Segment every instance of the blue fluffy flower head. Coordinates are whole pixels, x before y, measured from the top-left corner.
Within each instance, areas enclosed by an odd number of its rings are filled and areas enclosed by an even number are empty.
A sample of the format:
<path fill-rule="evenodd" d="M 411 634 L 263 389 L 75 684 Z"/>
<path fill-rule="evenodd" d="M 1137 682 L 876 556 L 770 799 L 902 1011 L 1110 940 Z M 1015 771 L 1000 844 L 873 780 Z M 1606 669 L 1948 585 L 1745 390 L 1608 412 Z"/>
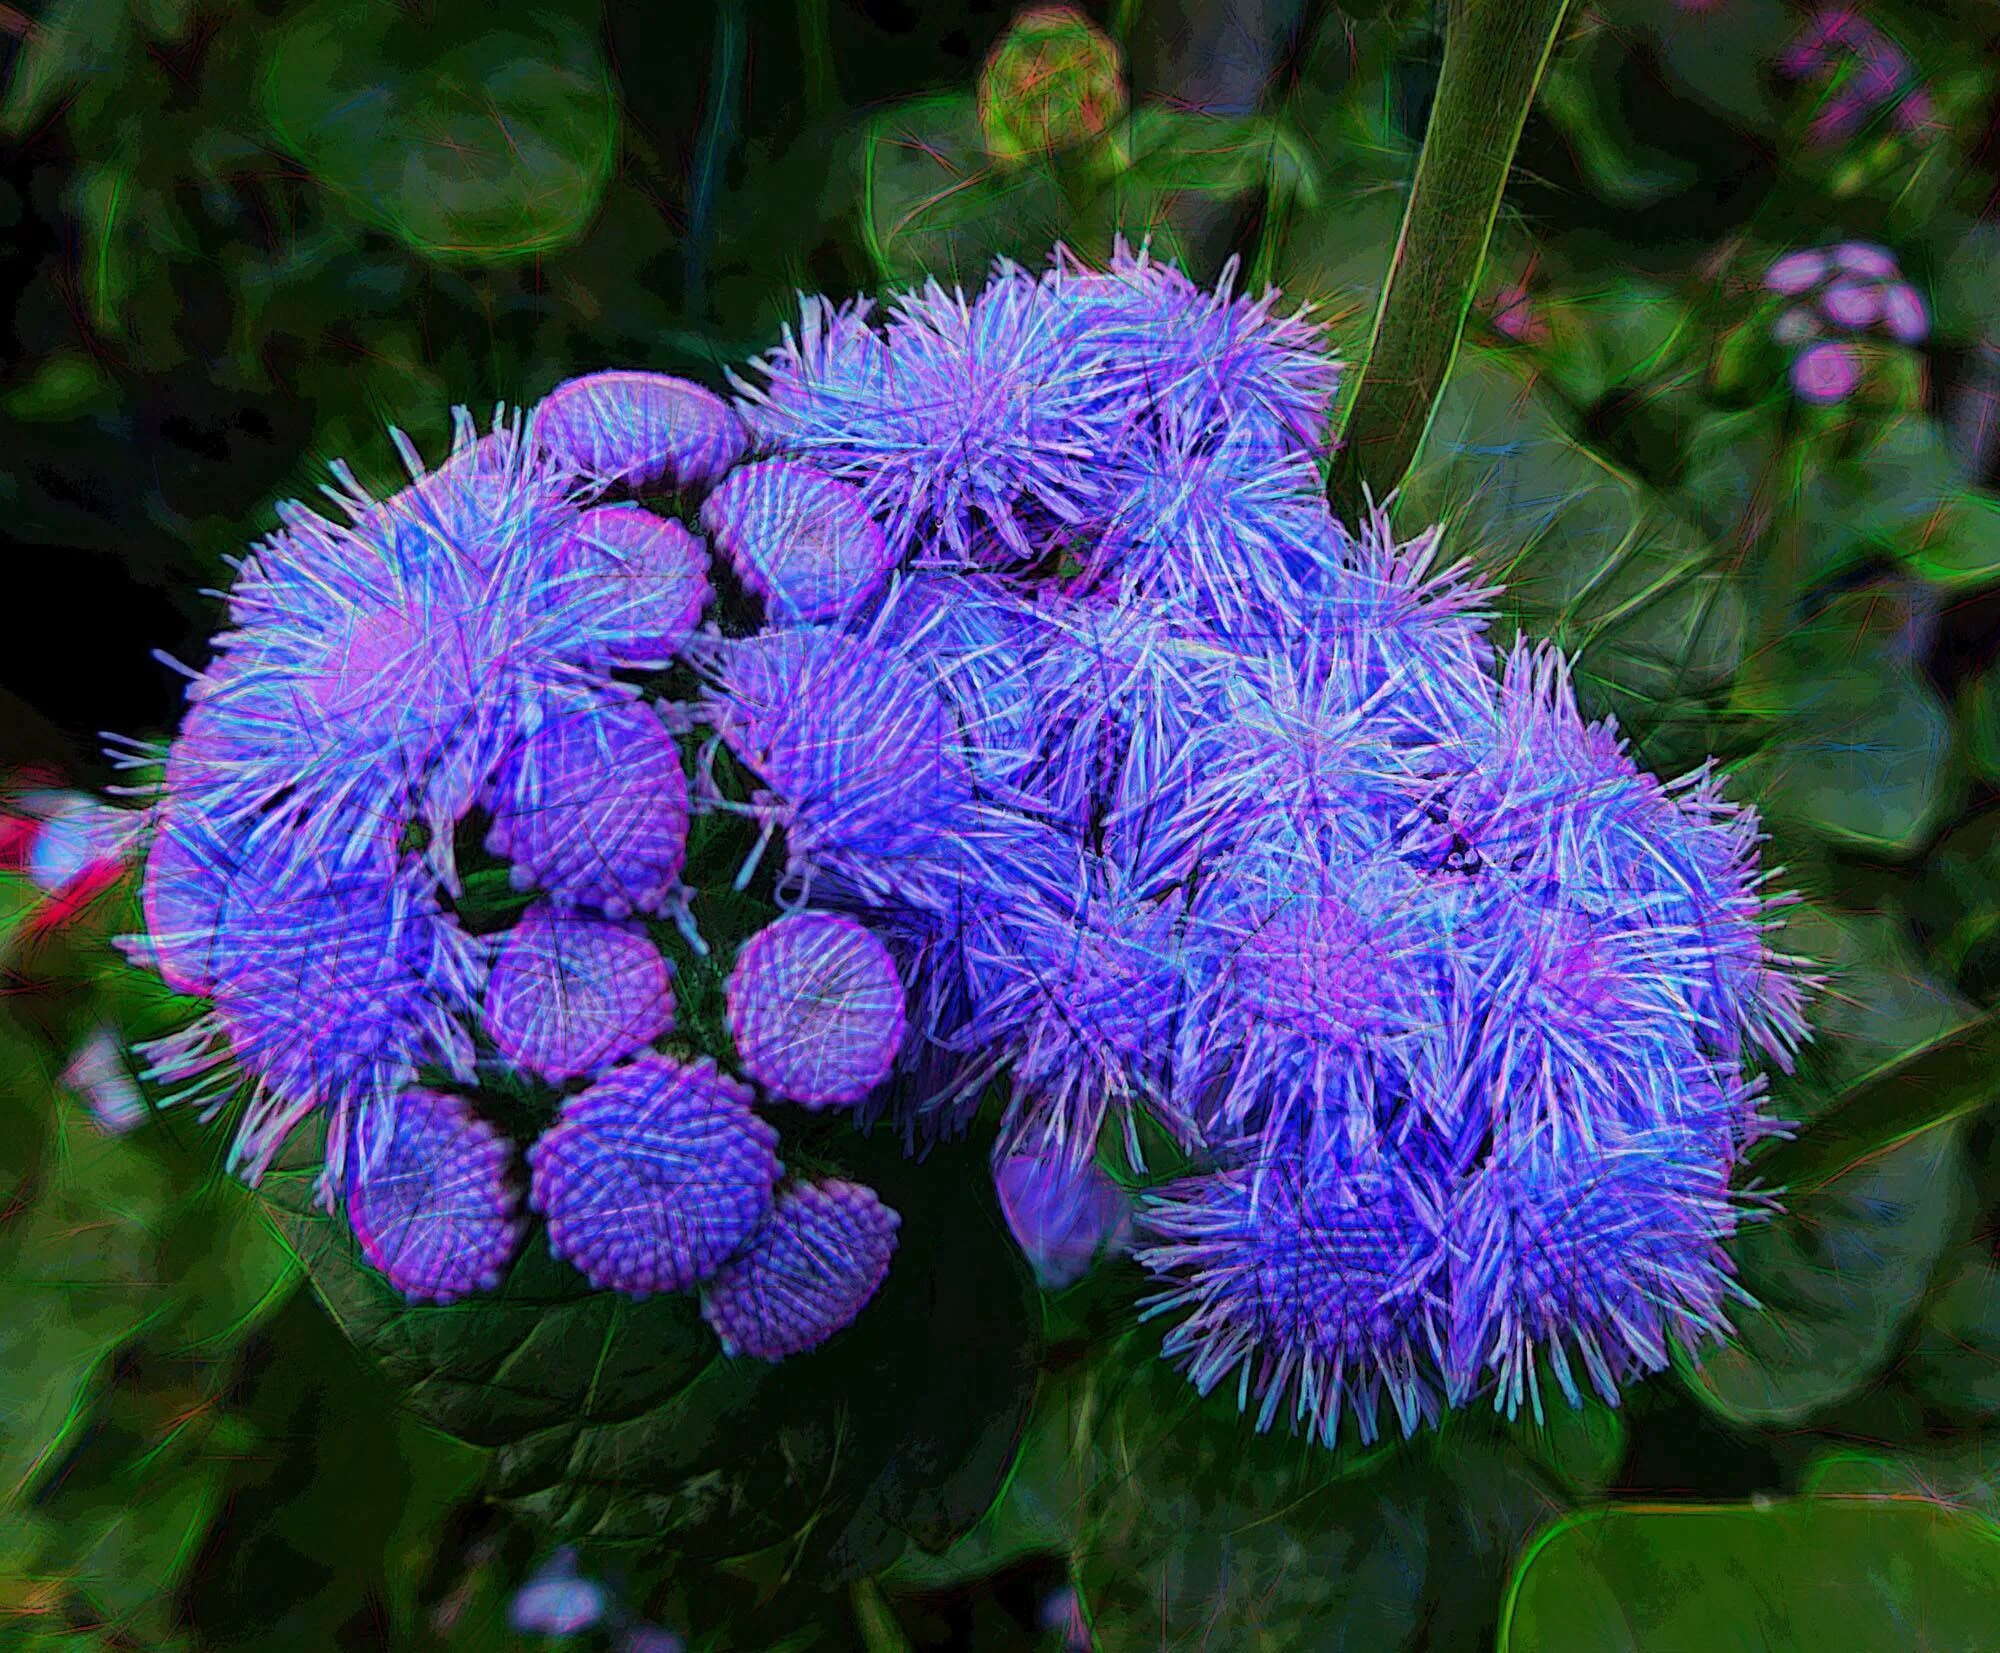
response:
<path fill-rule="evenodd" d="M 1338 368 L 1312 318 L 1121 247 L 1101 270 L 1062 251 L 1040 275 L 1004 261 L 976 295 L 927 285 L 876 308 L 806 299 L 799 323 L 724 396 L 655 374 L 593 373 L 482 437 L 465 422 L 449 462 L 385 503 L 343 485 L 339 528 L 298 510 L 241 568 L 225 631 L 167 759 L 146 877 L 146 957 L 213 1011 L 151 1052 L 154 1077 L 211 1102 L 241 1073 L 253 1087 L 238 1159 L 254 1174 L 301 1119 L 327 1115 L 327 1194 L 346 1201 L 366 1256 L 411 1294 L 448 1299 L 500 1279 L 529 1218 L 594 1286 L 634 1293 L 695 1290 L 727 1351 L 774 1360 L 813 1346 L 857 1315 L 890 1269 L 899 1218 L 852 1182 L 788 1176 L 766 1103 L 891 1115 L 913 1141 L 958 1130 L 1000 1095 L 998 1184 L 1042 1278 L 1065 1281 L 1129 1248 L 1152 1281 L 1143 1309 L 1197 1388 L 1231 1387 L 1259 1425 L 1375 1434 L 1384 1400 L 1405 1431 L 1480 1393 L 1511 1409 L 1618 1386 L 1728 1326 L 1731 1233 L 1753 1206 L 1731 1183 L 1765 1121 L 1758 1060 L 1787 1061 L 1803 1035 L 1806 977 L 1771 949 L 1758 824 L 1709 767 L 1667 782 L 1640 771 L 1615 727 L 1585 714 L 1562 656 L 1524 642 L 1502 658 L 1485 633 L 1494 593 L 1423 535 L 1330 517 L 1319 480 Z M 755 830 L 737 887 L 763 872 L 786 912 L 724 965 L 728 1039 L 692 1057 L 663 924 L 701 948 L 683 885 L 691 823 L 737 815 Z M 523 1161 L 474 1100 L 495 1070 L 563 1090 Z M 1161 1184 L 1139 1152 L 1150 1124 L 1188 1168 Z M 480 877 L 510 891 L 505 922 L 474 921 Z M 678 491 L 675 520 L 616 491 Z M 666 670 L 693 698 L 654 704 Z"/>

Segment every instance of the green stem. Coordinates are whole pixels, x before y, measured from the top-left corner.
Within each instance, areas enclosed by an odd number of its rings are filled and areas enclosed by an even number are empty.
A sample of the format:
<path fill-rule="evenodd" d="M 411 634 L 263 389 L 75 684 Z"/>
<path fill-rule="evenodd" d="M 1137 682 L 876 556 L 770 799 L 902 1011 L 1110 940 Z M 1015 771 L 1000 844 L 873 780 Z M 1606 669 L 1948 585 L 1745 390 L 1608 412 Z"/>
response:
<path fill-rule="evenodd" d="M 879 1585 L 873 1578 L 864 1576 L 855 1580 L 851 1587 L 851 1597 L 866 1653 L 911 1653 L 911 1645 L 901 1628 Z"/>
<path fill-rule="evenodd" d="M 1443 65 L 1406 210 L 1328 488 L 1336 512 L 1352 521 L 1369 495 L 1379 502 L 1401 483 L 1421 444 L 1456 354 L 1525 118 L 1570 0 L 1447 0 Z"/>

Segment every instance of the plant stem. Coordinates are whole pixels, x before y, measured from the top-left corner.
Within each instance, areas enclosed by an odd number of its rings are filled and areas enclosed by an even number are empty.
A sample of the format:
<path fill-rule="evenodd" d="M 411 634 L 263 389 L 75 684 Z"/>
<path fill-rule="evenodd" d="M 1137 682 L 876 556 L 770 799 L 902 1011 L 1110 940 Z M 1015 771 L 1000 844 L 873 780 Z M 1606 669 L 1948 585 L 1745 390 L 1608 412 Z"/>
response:
<path fill-rule="evenodd" d="M 1520 133 L 1570 0 L 1447 0 L 1443 65 L 1407 206 L 1328 488 L 1335 513 L 1353 521 L 1368 495 L 1380 502 L 1403 480 L 1421 444 L 1456 354 Z"/>

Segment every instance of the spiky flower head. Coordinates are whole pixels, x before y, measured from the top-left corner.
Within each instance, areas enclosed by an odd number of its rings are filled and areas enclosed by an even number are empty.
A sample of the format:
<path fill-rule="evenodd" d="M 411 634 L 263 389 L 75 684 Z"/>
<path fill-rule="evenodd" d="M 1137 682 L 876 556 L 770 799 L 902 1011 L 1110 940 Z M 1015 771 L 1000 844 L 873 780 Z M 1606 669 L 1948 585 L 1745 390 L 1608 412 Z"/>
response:
<path fill-rule="evenodd" d="M 707 391 L 655 376 L 604 376 L 558 392 L 534 422 L 499 414 L 485 435 L 460 411 L 451 456 L 432 472 L 397 432 L 413 483 L 386 501 L 369 498 L 342 466 L 329 493 L 345 522 L 282 505 L 282 529 L 241 561 L 211 663 L 191 676 L 188 713 L 165 758 L 145 837 L 144 933 L 129 947 L 177 988 L 213 999 L 208 1015 L 146 1051 L 150 1076 L 176 1095 L 218 1108 L 242 1080 L 251 1088 L 231 1161 L 254 1179 L 306 1118 L 327 1116 L 322 1198 L 336 1200 L 393 1147 L 398 1096 L 426 1069 L 470 1084 L 490 946 L 458 923 L 465 892 L 459 862 L 482 810 L 519 886 L 611 915 L 675 907 L 689 799 L 676 742 L 614 671 L 667 665 L 690 635 L 707 593 L 704 550 L 684 529 L 631 505 L 592 504 L 612 478 L 704 477 L 733 458 L 745 438 L 733 411 Z M 504 977 L 490 1006 L 521 1055 L 550 1024 L 520 981 Z M 539 916 L 511 952 L 526 956 Z"/>
<path fill-rule="evenodd" d="M 597 1286 L 637 1293 L 704 1286 L 704 1312 L 728 1351 L 779 1359 L 834 1334 L 877 1289 L 897 1222 L 867 1190 L 835 1181 L 787 1187 L 754 1091 L 715 1065 L 645 1048 L 668 1025 L 664 963 L 633 913 L 669 915 L 699 945 L 681 876 L 692 815 L 734 810 L 761 829 L 737 882 L 781 852 L 780 921 L 744 948 L 725 997 L 742 1069 L 776 1098 L 896 1114 L 911 1136 L 962 1126 L 1004 1077 L 1001 1183 L 1038 1246 L 1086 1192 L 1108 1129 L 1137 1172 L 1149 1121 L 1189 1162 L 1133 1219 L 1171 1357 L 1257 1414 L 1330 1440 L 1347 1412 L 1370 1435 L 1385 1396 L 1404 1430 L 1489 1387 L 1506 1410 L 1583 1374 L 1602 1393 L 1725 1325 L 1727 1238 L 1758 1207 L 1730 1178 L 1768 1122 L 1752 1061 L 1796 1049 L 1809 977 L 1773 948 L 1757 821 L 1708 766 L 1672 782 L 1642 773 L 1613 724 L 1588 720 L 1564 659 L 1525 642 L 1501 661 L 1485 633 L 1491 594 L 1425 535 L 1398 541 L 1379 511 L 1351 530 L 1326 513 L 1317 478 L 1338 370 L 1312 320 L 1121 246 L 1102 270 L 1062 253 L 1038 276 L 1003 261 L 974 296 L 929 284 L 872 307 L 813 299 L 733 402 L 656 374 L 599 373 L 558 388 L 530 422 L 462 430 L 452 459 L 386 503 L 343 484 L 344 527 L 289 509 L 230 594 L 230 628 L 195 683 L 153 818 L 141 953 L 215 1009 L 151 1053 L 153 1073 L 212 1103 L 239 1071 L 255 1082 L 240 1158 L 254 1173 L 299 1119 L 327 1110 L 329 1173 L 383 1259 L 421 1289 L 458 1283 L 384 1245 L 373 1176 L 413 1155 L 487 1162 L 461 1097 L 398 1114 L 396 1099 L 475 1085 L 492 1054 L 553 1084 L 584 1081 L 528 1155 L 552 1247 Z M 770 622 L 748 637 L 734 609 L 701 626 L 710 564 L 694 536 L 609 491 L 671 485 Z M 648 707 L 629 678 L 683 658 L 705 682 L 695 707 Z M 512 930 L 480 903 L 511 882 Z"/>
<path fill-rule="evenodd" d="M 1374 1439 L 1385 1393 L 1405 1433 L 1437 1412 L 1441 1393 L 1432 1376 L 1440 1334 L 1443 1273 L 1448 1253 L 1439 1188 L 1429 1166 L 1398 1144 L 1379 1143 L 1351 1160 L 1296 1139 L 1252 1154 L 1228 1170 L 1169 1184 L 1144 1202 L 1141 1227 L 1149 1242 L 1138 1255 L 1162 1280 L 1145 1313 L 1177 1315 L 1162 1352 L 1183 1366 L 1202 1394 L 1233 1381 L 1241 1408 L 1254 1409 L 1259 1430 L 1280 1417 L 1331 1446 L 1345 1412 L 1351 1412 L 1363 1441 Z"/>

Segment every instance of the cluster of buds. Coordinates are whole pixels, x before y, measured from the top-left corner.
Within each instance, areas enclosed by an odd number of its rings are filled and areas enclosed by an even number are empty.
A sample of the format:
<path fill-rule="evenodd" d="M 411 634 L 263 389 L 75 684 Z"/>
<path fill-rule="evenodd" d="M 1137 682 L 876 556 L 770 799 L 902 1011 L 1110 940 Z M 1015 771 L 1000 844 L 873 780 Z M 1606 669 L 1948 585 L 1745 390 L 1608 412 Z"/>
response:
<path fill-rule="evenodd" d="M 1880 245 L 1852 240 L 1825 248 L 1800 250 L 1780 256 L 1764 273 L 1764 287 L 1790 301 L 1771 324 L 1772 339 L 1791 353 L 1790 380 L 1797 397 L 1816 406 L 1832 406 L 1844 402 L 1864 383 L 1870 340 L 1885 340 L 1894 346 L 1915 347 L 1928 337 L 1930 318 L 1922 296 L 1902 275 L 1894 255 Z"/>

